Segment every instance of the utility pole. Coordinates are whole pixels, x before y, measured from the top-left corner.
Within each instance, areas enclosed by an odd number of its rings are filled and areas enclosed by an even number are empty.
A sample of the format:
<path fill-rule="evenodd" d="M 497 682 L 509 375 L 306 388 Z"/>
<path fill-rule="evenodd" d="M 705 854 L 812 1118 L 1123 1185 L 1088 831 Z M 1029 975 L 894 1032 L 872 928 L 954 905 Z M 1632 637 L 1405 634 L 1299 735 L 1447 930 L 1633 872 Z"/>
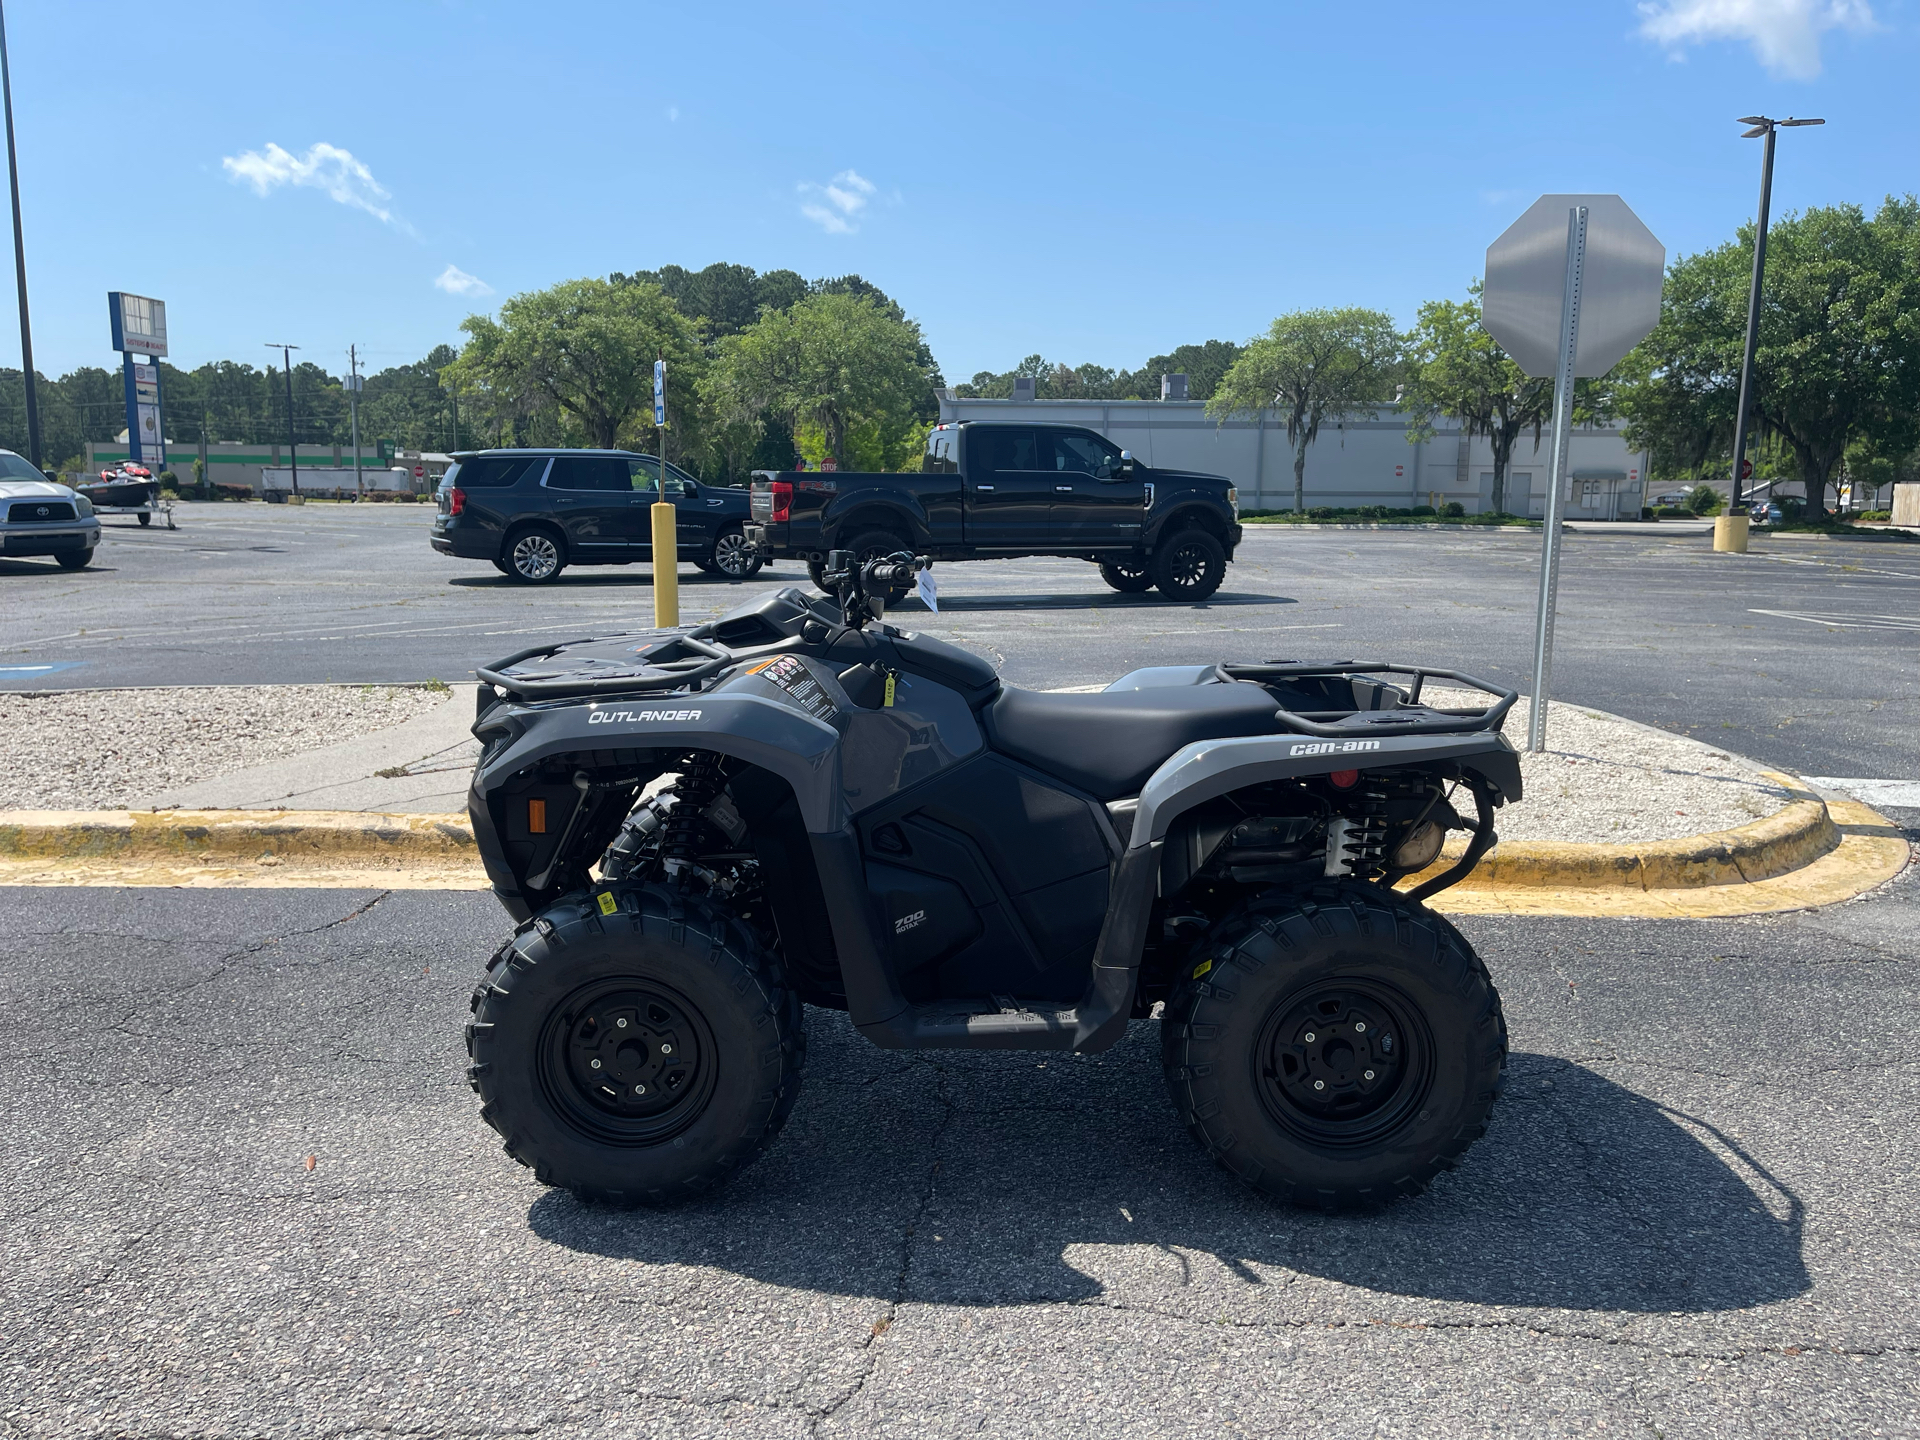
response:
<path fill-rule="evenodd" d="M 348 389 L 350 409 L 351 430 L 356 478 L 356 497 L 361 499 L 364 495 L 360 441 L 357 423 L 357 398 L 360 388 L 360 379 L 357 368 L 357 345 L 350 345 L 350 373 Z"/>
<path fill-rule="evenodd" d="M 278 342 L 267 342 L 267 348 L 281 348 L 283 352 L 283 363 L 285 370 L 286 413 L 292 488 L 293 495 L 298 496 L 297 448 L 295 442 L 293 395 L 291 383 L 290 350 L 301 347 Z"/>
<path fill-rule="evenodd" d="M 27 285 L 15 139 L 5 34 L 4 9 L 0 4 L 0 99 L 4 104 L 22 351 L 22 365 L 29 457 L 36 470 L 42 466 L 41 440 L 37 409 L 36 380 L 32 355 Z"/>
<path fill-rule="evenodd" d="M 1825 124 L 1820 118 L 1775 120 L 1762 116 L 1743 117 L 1737 122 L 1751 126 L 1740 138 L 1764 137 L 1762 177 L 1757 218 L 1754 257 L 1734 434 L 1729 499 L 1729 515 L 1737 510 L 1741 500 L 1751 392 L 1751 375 L 1756 346 L 1769 220 L 1771 183 L 1777 128 Z"/>

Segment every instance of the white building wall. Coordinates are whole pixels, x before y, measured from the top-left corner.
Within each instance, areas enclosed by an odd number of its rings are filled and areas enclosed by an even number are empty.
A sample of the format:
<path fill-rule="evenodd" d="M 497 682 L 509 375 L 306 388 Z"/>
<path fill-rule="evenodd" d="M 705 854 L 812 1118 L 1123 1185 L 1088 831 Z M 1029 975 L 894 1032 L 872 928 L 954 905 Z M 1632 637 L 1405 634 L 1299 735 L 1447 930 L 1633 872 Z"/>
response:
<path fill-rule="evenodd" d="M 941 419 L 1015 421 L 1080 425 L 1101 433 L 1149 465 L 1224 474 L 1237 484 L 1242 509 L 1289 509 L 1294 504 L 1293 455 L 1282 418 L 1273 413 L 1215 424 L 1200 401 L 972 400 L 942 396 Z M 1492 442 L 1476 436 L 1463 447 L 1459 430 L 1439 421 L 1434 435 L 1419 446 L 1408 442 L 1404 415 L 1395 406 L 1383 406 L 1363 417 L 1324 427 L 1307 453 L 1304 472 L 1305 504 L 1312 506 L 1384 505 L 1399 508 L 1459 501 L 1469 514 L 1491 509 Z M 1619 430 L 1577 429 L 1571 443 L 1568 518 L 1638 518 L 1645 458 L 1629 451 Z M 1517 441 L 1510 466 L 1508 510 L 1537 516 L 1543 513 L 1550 434 L 1544 432 L 1537 453 L 1530 434 Z"/>

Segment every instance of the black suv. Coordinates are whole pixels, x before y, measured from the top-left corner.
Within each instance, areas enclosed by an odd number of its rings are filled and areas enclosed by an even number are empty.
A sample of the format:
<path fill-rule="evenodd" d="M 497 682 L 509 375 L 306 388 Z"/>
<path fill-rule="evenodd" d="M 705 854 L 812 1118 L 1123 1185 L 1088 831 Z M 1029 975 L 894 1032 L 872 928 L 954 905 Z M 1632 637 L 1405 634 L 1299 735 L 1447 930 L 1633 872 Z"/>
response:
<path fill-rule="evenodd" d="M 429 541 L 440 553 L 491 562 L 509 579 L 523 583 L 550 583 L 568 564 L 622 564 L 652 560 L 651 506 L 660 499 L 660 458 L 621 451 L 502 449 L 456 454 L 437 491 L 438 510 Z M 757 573 L 763 560 L 747 546 L 742 532 L 750 504 L 748 491 L 701 484 L 669 462 L 666 466 L 666 498 L 677 507 L 676 554 L 709 573 L 741 581 Z"/>

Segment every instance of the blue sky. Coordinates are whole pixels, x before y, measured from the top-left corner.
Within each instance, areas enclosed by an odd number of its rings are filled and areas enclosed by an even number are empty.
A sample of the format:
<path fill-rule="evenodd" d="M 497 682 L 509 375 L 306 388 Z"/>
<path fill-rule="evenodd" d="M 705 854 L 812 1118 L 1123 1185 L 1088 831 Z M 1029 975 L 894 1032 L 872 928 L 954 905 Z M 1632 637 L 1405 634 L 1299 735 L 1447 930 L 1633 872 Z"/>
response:
<path fill-rule="evenodd" d="M 1541 192 L 1620 192 L 1675 255 L 1717 244 L 1754 211 L 1760 147 L 1730 122 L 1744 113 L 1825 115 L 1828 125 L 1782 136 L 1775 212 L 1920 189 L 1911 95 L 1920 52 L 1920 0 L 1599 0 L 1572 4 L 891 5 L 368 3 L 280 6 L 14 0 L 7 10 L 38 369 L 110 364 L 104 293 L 117 287 L 167 300 L 175 363 L 269 359 L 263 341 L 291 340 L 336 373 L 356 340 L 375 369 L 415 359 L 512 293 L 583 275 L 726 260 L 817 275 L 858 272 L 888 290 L 921 322 L 950 381 L 1030 354 L 1128 367 L 1182 342 L 1245 338 L 1294 307 L 1366 303 L 1408 322 L 1421 300 L 1464 293 L 1493 238 Z M 6 285 L 0 363 L 18 364 L 17 321 Z"/>

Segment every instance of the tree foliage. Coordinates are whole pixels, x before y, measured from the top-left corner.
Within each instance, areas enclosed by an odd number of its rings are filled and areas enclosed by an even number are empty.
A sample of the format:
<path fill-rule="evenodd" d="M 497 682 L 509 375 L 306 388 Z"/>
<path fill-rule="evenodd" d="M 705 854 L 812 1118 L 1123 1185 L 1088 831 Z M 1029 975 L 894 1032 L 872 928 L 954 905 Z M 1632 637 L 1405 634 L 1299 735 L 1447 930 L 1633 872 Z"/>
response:
<path fill-rule="evenodd" d="M 925 422 L 922 412 L 933 381 L 918 326 L 894 313 L 872 294 L 821 290 L 781 311 L 767 310 L 751 328 L 723 340 L 705 393 L 721 423 L 750 428 L 765 414 L 784 421 L 804 452 L 812 440 L 820 457 L 882 469 L 898 468 L 914 447 Z"/>
<path fill-rule="evenodd" d="M 1241 351 L 1233 342 L 1214 340 L 1181 346 L 1170 353 L 1151 357 L 1135 370 L 1116 370 L 1090 363 L 1074 366 L 1048 361 L 1038 354 L 1028 356 L 1006 373 L 979 372 L 953 389 L 960 398 L 1009 398 L 1016 377 L 1034 377 L 1036 399 L 1159 400 L 1163 374 L 1186 373 L 1189 400 L 1209 400 L 1219 382 Z"/>
<path fill-rule="evenodd" d="M 1467 301 L 1435 301 L 1421 306 L 1407 346 L 1407 376 L 1401 400 L 1409 412 L 1409 438 L 1420 439 L 1430 434 L 1432 417 L 1441 413 L 1459 420 L 1468 435 L 1487 436 L 1493 449 L 1494 479 L 1490 504 L 1495 513 L 1507 510 L 1506 479 L 1514 445 L 1530 428 L 1537 449 L 1544 425 L 1552 419 L 1553 379 L 1526 376 L 1482 324 L 1478 285 Z"/>
<path fill-rule="evenodd" d="M 1207 413 L 1221 423 L 1235 413 L 1256 413 L 1272 407 L 1285 417 L 1286 433 L 1294 448 L 1295 511 L 1304 511 L 1304 473 L 1306 453 L 1324 423 L 1338 420 L 1391 399 L 1394 378 L 1401 368 L 1402 342 L 1389 316 L 1373 309 L 1353 308 L 1300 310 L 1276 318 L 1266 334 L 1251 340 L 1222 379 L 1207 406 Z"/>
<path fill-rule="evenodd" d="M 513 418 L 532 415 L 548 403 L 579 424 L 589 445 L 615 449 L 626 438 L 658 444 L 650 413 L 654 360 L 668 361 L 668 409 L 683 427 L 694 414 L 693 402 L 705 357 L 694 326 L 658 285 L 643 281 L 620 283 L 586 277 L 512 297 L 502 305 L 499 320 L 475 314 L 462 323 L 470 343 L 447 371 L 456 384 L 470 388 L 494 413 Z"/>
<path fill-rule="evenodd" d="M 1894 457 L 1910 452 L 1920 434 L 1920 201 L 1889 198 L 1871 220 L 1853 205 L 1811 209 L 1771 227 L 1753 374 L 1754 417 L 1760 430 L 1780 441 L 1796 461 L 1811 513 L 1824 514 L 1827 490 L 1847 454 Z M 1628 360 L 1618 400 L 1633 442 L 1680 459 L 1695 478 L 1710 455 L 1730 458 L 1755 230 L 1747 225 L 1735 241 L 1670 266 L 1659 325 Z"/>

